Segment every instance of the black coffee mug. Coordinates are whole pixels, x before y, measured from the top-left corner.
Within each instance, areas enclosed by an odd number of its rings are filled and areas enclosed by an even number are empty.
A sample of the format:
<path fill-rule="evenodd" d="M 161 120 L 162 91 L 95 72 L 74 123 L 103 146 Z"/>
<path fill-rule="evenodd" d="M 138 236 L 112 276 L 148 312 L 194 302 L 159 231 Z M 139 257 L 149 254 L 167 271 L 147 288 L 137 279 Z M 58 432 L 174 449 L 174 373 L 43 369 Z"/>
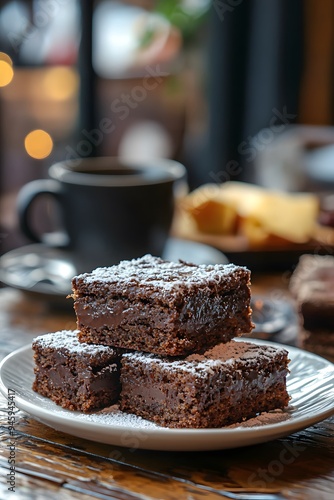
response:
<path fill-rule="evenodd" d="M 174 210 L 175 190 L 177 186 L 186 185 L 186 172 L 184 166 L 173 160 L 162 159 L 145 162 L 124 163 L 121 159 L 105 157 L 83 159 L 72 164 L 62 162 L 52 165 L 49 169 L 49 179 L 43 179 L 30 182 L 20 190 L 17 201 L 19 221 L 22 232 L 32 241 L 67 249 L 71 253 L 79 272 L 90 271 L 97 267 L 115 264 L 124 259 L 136 258 L 148 253 L 158 256 L 162 254 L 171 226 Z M 37 233 L 31 222 L 32 207 L 35 200 L 42 195 L 52 196 L 59 205 L 63 232 L 46 235 Z"/>

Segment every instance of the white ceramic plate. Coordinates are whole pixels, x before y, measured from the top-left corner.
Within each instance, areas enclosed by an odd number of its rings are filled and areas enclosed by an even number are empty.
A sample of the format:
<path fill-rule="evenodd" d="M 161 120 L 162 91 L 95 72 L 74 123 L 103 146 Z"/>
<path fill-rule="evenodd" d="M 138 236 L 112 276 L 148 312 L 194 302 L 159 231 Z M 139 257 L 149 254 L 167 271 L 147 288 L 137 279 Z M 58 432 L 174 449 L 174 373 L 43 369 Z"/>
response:
<path fill-rule="evenodd" d="M 192 451 L 234 448 L 260 443 L 282 437 L 307 427 L 334 414 L 334 364 L 310 353 L 288 346 L 284 346 L 289 352 L 291 361 L 290 366 L 291 373 L 288 377 L 288 389 L 292 399 L 289 406 L 282 416 L 284 420 L 254 425 L 258 421 L 253 420 L 238 426 L 216 429 L 175 429 L 163 428 L 135 416 L 122 414 L 119 410 L 101 411 L 90 415 L 64 410 L 48 399 L 38 395 L 31 388 L 33 380 L 33 362 L 31 346 L 26 346 L 12 353 L 3 360 L 0 366 L 0 390 L 5 397 L 9 389 L 15 393 L 15 403 L 17 408 L 26 412 L 36 419 L 60 431 L 79 437 L 112 445 L 123 446 L 133 449 L 145 449 L 173 451 Z M 262 344 L 281 345 L 252 339 L 251 343 Z"/>

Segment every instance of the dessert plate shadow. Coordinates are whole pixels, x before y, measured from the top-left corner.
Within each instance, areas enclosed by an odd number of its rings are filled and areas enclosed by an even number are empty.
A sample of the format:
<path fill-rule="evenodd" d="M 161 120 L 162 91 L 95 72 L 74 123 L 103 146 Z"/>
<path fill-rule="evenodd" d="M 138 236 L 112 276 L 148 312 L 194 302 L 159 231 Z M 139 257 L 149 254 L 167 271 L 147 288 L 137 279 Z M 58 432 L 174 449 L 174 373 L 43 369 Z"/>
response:
<path fill-rule="evenodd" d="M 33 357 L 31 345 L 24 347 L 7 356 L 0 365 L 0 391 L 6 398 L 9 393 L 14 396 L 16 409 L 24 411 L 37 420 L 57 430 L 82 438 L 112 445 L 142 449 L 169 451 L 198 451 L 234 448 L 262 443 L 288 435 L 318 422 L 334 414 L 334 364 L 320 357 L 294 347 L 251 339 L 246 339 L 259 345 L 270 345 L 284 347 L 289 351 L 291 362 L 287 384 L 291 399 L 289 407 L 285 411 L 268 414 L 233 426 L 216 429 L 176 429 L 160 427 L 153 423 L 132 415 L 123 414 L 116 406 L 93 413 L 87 414 L 62 409 L 50 400 L 39 395 L 32 390 L 33 375 Z"/>

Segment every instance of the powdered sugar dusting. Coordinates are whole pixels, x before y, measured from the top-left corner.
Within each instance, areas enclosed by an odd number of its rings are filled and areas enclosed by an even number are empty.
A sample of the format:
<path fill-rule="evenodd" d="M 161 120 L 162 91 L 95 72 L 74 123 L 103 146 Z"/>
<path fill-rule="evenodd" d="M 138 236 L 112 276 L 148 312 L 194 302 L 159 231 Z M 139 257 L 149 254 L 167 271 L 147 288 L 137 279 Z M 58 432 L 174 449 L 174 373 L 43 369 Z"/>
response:
<path fill-rule="evenodd" d="M 280 347 L 264 346 L 259 346 L 255 344 L 244 342 L 236 342 L 232 341 L 225 344 L 221 344 L 211 349 L 202 355 L 195 354 L 191 355 L 184 359 L 167 359 L 156 355 L 137 352 L 124 354 L 124 357 L 132 361 L 144 364 L 157 364 L 165 371 L 173 372 L 181 370 L 192 374 L 199 377 L 206 373 L 210 373 L 218 368 L 224 368 L 224 366 L 234 367 L 237 365 L 239 369 L 244 365 L 249 365 L 250 363 L 259 364 L 275 360 L 277 356 L 287 354 L 286 350 Z"/>
<path fill-rule="evenodd" d="M 140 430 L 140 439 L 146 440 L 145 430 L 151 430 L 155 429 L 167 432 L 171 429 L 167 427 L 162 427 L 151 421 L 146 420 L 139 416 L 123 412 L 119 409 L 119 405 L 116 404 L 93 413 L 81 413 L 77 412 L 73 413 L 76 421 L 81 421 L 89 423 L 101 425 L 106 427 L 110 426 L 116 428 L 128 430 L 131 429 L 136 430 Z M 290 419 L 291 415 L 288 407 L 287 411 L 279 409 L 261 413 L 255 417 L 247 419 L 242 422 L 237 423 L 222 427 L 222 429 L 236 429 L 241 427 L 248 428 L 270 425 L 274 424 L 278 424 Z M 69 413 L 68 410 L 57 409 L 57 415 L 67 417 Z M 125 440 L 129 437 L 126 433 Z"/>
<path fill-rule="evenodd" d="M 152 422 L 142 418 L 133 414 L 122 412 L 117 404 L 92 413 L 83 413 L 75 412 L 75 420 L 107 426 L 110 426 L 129 429 L 130 428 L 135 430 L 150 429 L 165 429 Z M 57 407 L 57 415 L 62 416 L 68 416 L 68 411 L 59 409 Z"/>
<path fill-rule="evenodd" d="M 47 348 L 57 350 L 61 349 L 73 354 L 88 355 L 90 356 L 104 353 L 113 354 L 113 349 L 110 347 L 99 345 L 88 344 L 79 342 L 77 335 L 80 332 L 77 330 L 63 330 L 58 332 L 41 335 L 33 339 L 33 345 L 37 344 L 44 349 Z"/>
<path fill-rule="evenodd" d="M 305 300 L 307 296 L 313 297 L 311 296 L 318 291 L 328 293 L 332 292 L 333 297 L 334 267 L 334 259 L 332 255 L 317 255 L 305 254 L 300 257 L 298 264 L 291 277 L 289 285 L 290 290 L 299 301 Z"/>
<path fill-rule="evenodd" d="M 225 281 L 237 272 L 249 273 L 248 269 L 232 264 L 200 265 L 196 265 L 183 262 L 169 262 L 148 254 L 138 259 L 134 259 L 129 261 L 121 261 L 118 265 L 96 269 L 90 273 L 81 274 L 75 277 L 74 280 L 82 279 L 87 284 L 98 282 L 111 284 L 112 283 L 126 283 L 135 285 L 142 284 L 152 286 L 156 288 L 169 289 L 177 287 L 181 285 L 188 286 L 195 284 L 213 282 L 219 283 L 223 280 Z"/>
<path fill-rule="evenodd" d="M 106 425 L 114 425 L 122 427 L 141 428 L 162 428 L 151 421 L 146 420 L 139 416 L 133 414 L 122 412 L 117 404 L 97 412 L 87 415 L 89 420 L 93 422 L 103 423 Z"/>

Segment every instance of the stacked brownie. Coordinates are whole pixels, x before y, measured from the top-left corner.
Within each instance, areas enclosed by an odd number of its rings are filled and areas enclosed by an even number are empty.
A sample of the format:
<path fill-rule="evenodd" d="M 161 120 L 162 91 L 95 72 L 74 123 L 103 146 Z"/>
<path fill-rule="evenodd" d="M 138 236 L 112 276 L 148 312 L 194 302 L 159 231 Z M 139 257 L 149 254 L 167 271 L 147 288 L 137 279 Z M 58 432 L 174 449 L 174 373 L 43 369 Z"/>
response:
<path fill-rule="evenodd" d="M 245 268 L 231 264 L 210 266 L 168 262 L 150 255 L 141 258 L 74 277 L 72 281 L 73 295 L 78 330 L 74 335 L 84 348 L 110 349 L 111 363 L 119 367 L 120 387 L 119 403 L 121 410 L 152 420 L 163 426 L 204 428 L 217 427 L 244 420 L 260 412 L 285 407 L 289 399 L 286 389 L 286 380 L 288 360 L 287 350 L 232 340 L 233 338 L 250 332 L 252 328 L 250 301 L 250 272 Z M 119 389 L 118 382 L 114 383 L 114 399 Z M 36 357 L 37 373 L 40 361 Z"/>
<path fill-rule="evenodd" d="M 290 280 L 290 289 L 296 300 L 300 321 L 299 342 L 299 346 L 305 349 L 325 357 L 334 363 L 334 257 L 330 255 L 303 255 L 300 259 L 298 264 Z"/>
<path fill-rule="evenodd" d="M 72 281 L 74 304 L 80 341 L 117 347 L 169 356 L 185 355 L 202 351 L 221 342 L 226 342 L 237 336 L 250 332 L 252 328 L 250 302 L 250 273 L 247 269 L 230 264 L 210 266 L 170 262 L 149 255 L 132 261 L 123 261 L 119 265 L 107 268 L 99 268 L 91 273 L 77 276 Z"/>
<path fill-rule="evenodd" d="M 248 342 L 231 341 L 216 346 L 202 354 L 193 354 L 183 358 L 170 358 L 144 353 L 136 352 L 124 355 L 122 362 L 122 388 L 120 404 L 123 411 L 133 413 L 162 425 L 170 427 L 214 428 L 242 421 L 259 413 L 286 406 L 289 400 L 285 384 L 287 369 L 287 354 L 285 350 L 264 346 L 260 347 Z"/>
<path fill-rule="evenodd" d="M 58 404 L 68 409 L 86 411 L 109 405 L 113 401 L 118 399 L 120 391 L 119 373 L 120 369 L 120 353 L 115 349 L 109 347 L 94 345 L 90 345 L 79 342 L 76 331 L 64 331 L 38 336 L 33 342 L 35 366 L 35 379 L 33 385 L 34 390 L 44 396 L 48 397 Z"/>

